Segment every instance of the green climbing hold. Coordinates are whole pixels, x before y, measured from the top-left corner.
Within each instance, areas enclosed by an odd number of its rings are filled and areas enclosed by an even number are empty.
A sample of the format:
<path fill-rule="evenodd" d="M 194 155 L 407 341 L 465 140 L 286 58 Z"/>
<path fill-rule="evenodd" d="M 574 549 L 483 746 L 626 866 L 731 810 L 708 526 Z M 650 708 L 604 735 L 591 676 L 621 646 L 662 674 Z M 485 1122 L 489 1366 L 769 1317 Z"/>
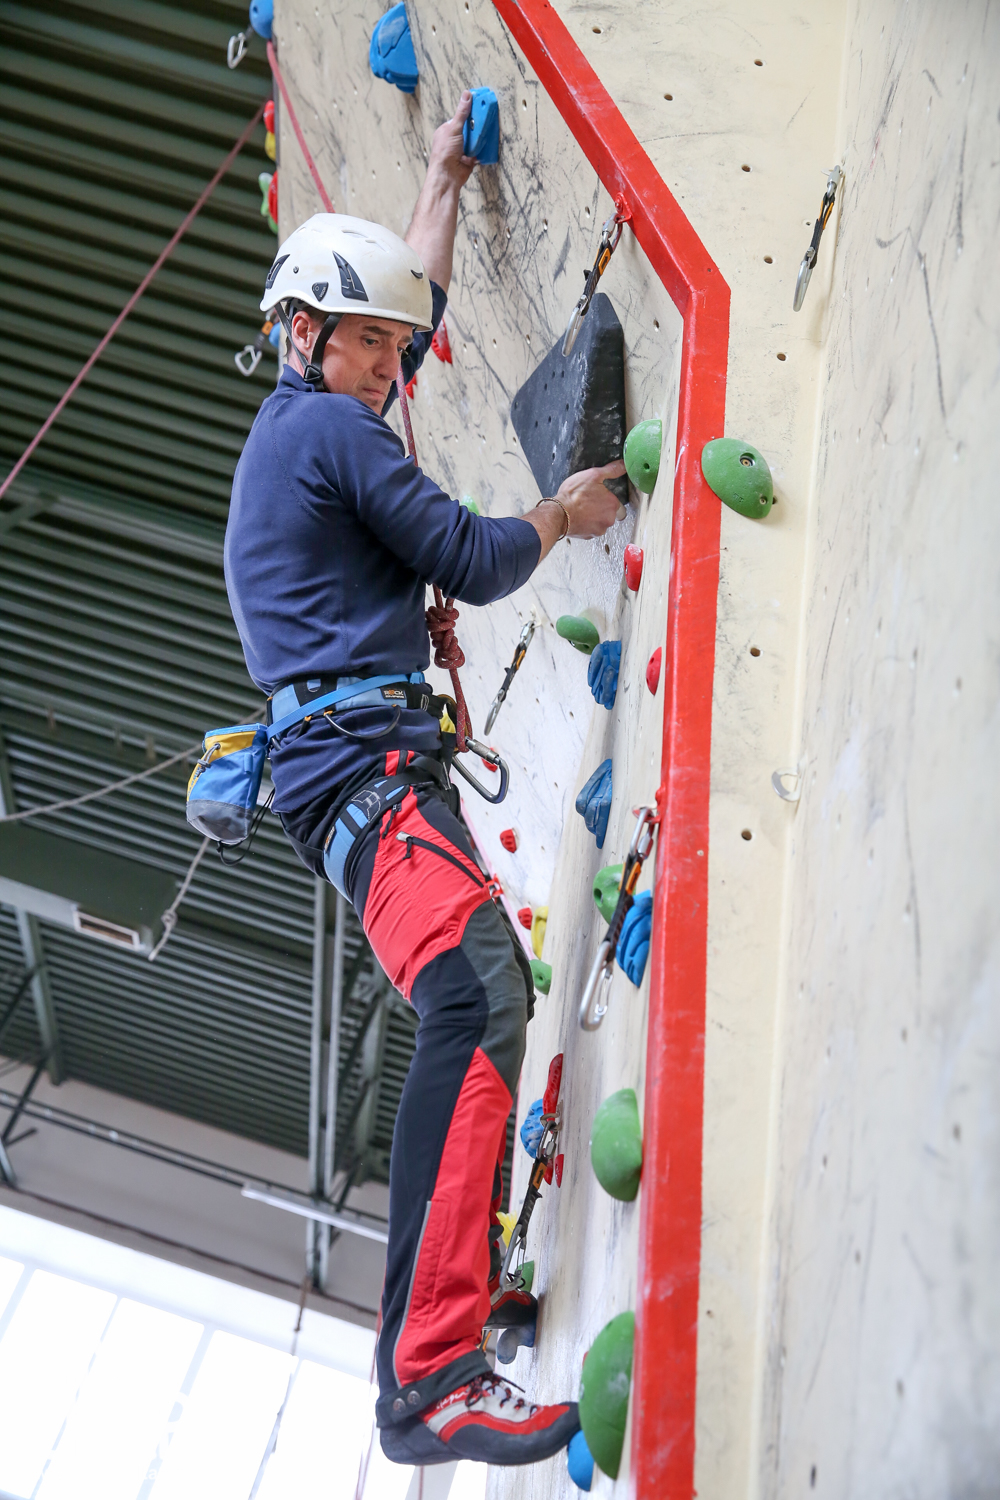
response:
<path fill-rule="evenodd" d="M 599 632 L 589 619 L 564 614 L 556 620 L 557 634 L 568 641 L 578 650 L 589 656 L 598 644 L 600 639 Z"/>
<path fill-rule="evenodd" d="M 657 480 L 662 444 L 662 422 L 658 419 L 649 419 L 639 423 L 631 429 L 625 441 L 623 455 L 628 477 L 636 488 L 647 494 L 652 492 Z"/>
<path fill-rule="evenodd" d="M 529 961 L 535 989 L 544 994 L 549 994 L 552 978 L 552 966 L 541 960 L 533 958 Z"/>
<path fill-rule="evenodd" d="M 617 903 L 623 867 L 622 863 L 604 867 L 595 874 L 592 889 L 593 899 L 602 918 L 607 923 L 611 922 Z"/>
<path fill-rule="evenodd" d="M 745 517 L 758 520 L 768 515 L 773 503 L 773 483 L 769 466 L 761 453 L 749 443 L 730 438 L 712 439 L 703 449 L 701 461 L 704 476 L 711 489 L 725 504 Z"/>
<path fill-rule="evenodd" d="M 634 1341 L 635 1318 L 633 1312 L 626 1312 L 611 1320 L 596 1338 L 586 1358 L 582 1373 L 579 1403 L 579 1419 L 589 1449 L 599 1467 L 613 1480 L 618 1475 L 628 1408 Z"/>
<path fill-rule="evenodd" d="M 530 1293 L 532 1287 L 535 1265 L 534 1259 L 523 1262 L 520 1268 L 520 1284 L 521 1290 Z"/>
<path fill-rule="evenodd" d="M 598 1181 L 608 1194 L 619 1201 L 630 1202 L 636 1198 L 640 1181 L 643 1157 L 641 1130 L 636 1093 L 630 1088 L 625 1088 L 611 1095 L 601 1104 L 594 1118 L 590 1142 L 591 1162 Z"/>
<path fill-rule="evenodd" d="M 481 515 L 480 509 L 474 498 L 468 495 L 461 496 L 460 504 L 476 515 Z"/>

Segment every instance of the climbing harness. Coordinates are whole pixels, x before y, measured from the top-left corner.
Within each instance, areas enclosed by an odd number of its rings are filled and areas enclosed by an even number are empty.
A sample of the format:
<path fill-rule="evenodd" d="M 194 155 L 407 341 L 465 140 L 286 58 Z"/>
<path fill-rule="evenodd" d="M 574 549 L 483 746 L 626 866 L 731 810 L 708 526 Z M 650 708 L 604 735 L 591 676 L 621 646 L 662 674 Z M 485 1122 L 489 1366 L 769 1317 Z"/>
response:
<path fill-rule="evenodd" d="M 494 699 L 487 718 L 484 731 L 487 735 L 491 731 L 515 676 L 523 661 L 536 629 L 535 621 L 529 621 L 522 629 L 512 662 L 506 673 L 501 687 Z"/>
<path fill-rule="evenodd" d="M 806 251 L 800 266 L 796 282 L 793 305 L 793 310 L 797 312 L 801 310 L 817 257 L 821 239 L 833 210 L 837 189 L 843 177 L 843 170 L 839 164 L 829 170 L 826 189 L 823 196 L 819 215 L 815 223 L 811 242 Z"/>
<path fill-rule="evenodd" d="M 606 934 L 598 950 L 579 1008 L 579 1020 L 582 1030 L 591 1031 L 598 1029 L 608 1009 L 607 988 L 612 977 L 614 958 L 626 917 L 635 900 L 634 893 L 646 858 L 652 849 L 654 828 L 659 819 L 651 806 L 642 806 L 638 811 L 638 819 L 624 864 L 617 903 Z M 603 982 L 605 993 L 598 999 L 598 991 Z"/>
<path fill-rule="evenodd" d="M 570 318 L 563 341 L 562 354 L 567 357 L 571 352 L 578 336 L 583 317 L 587 314 L 601 278 L 607 268 L 610 259 L 620 240 L 624 224 L 632 219 L 632 212 L 622 194 L 615 201 L 615 210 L 602 227 L 600 242 L 594 264 L 587 277 L 584 290 Z"/>
<path fill-rule="evenodd" d="M 495 1300 L 509 1291 L 522 1285 L 522 1268 L 525 1258 L 527 1229 L 534 1207 L 540 1196 L 543 1182 L 551 1182 L 556 1158 L 561 1122 L 561 1107 L 560 1092 L 563 1064 L 563 1054 L 559 1053 L 551 1060 L 539 1123 L 542 1129 L 521 1210 L 510 1236 L 499 1279 L 499 1285 Z"/>

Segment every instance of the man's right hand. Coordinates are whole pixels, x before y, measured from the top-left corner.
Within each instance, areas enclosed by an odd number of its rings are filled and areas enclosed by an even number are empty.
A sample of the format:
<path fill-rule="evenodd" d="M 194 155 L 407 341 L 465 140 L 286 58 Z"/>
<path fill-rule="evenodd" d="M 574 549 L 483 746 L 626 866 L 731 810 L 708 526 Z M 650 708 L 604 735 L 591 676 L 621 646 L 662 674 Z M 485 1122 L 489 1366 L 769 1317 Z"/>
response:
<path fill-rule="evenodd" d="M 618 460 L 603 466 L 586 469 L 569 476 L 560 487 L 556 497 L 565 507 L 570 520 L 568 536 L 589 539 L 601 537 L 625 512 L 616 495 L 606 487 L 604 480 L 621 478 L 626 472 L 623 460 Z"/>

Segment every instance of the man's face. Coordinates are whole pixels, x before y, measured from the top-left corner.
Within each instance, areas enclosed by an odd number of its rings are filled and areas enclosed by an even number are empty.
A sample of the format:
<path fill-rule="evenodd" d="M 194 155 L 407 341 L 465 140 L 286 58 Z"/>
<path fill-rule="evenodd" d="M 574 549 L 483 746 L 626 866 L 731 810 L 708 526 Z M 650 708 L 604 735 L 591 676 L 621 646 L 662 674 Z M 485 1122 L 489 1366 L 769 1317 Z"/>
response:
<path fill-rule="evenodd" d="M 355 396 L 378 415 L 381 411 L 399 372 L 401 355 L 411 341 L 413 332 L 410 325 L 377 317 L 349 314 L 343 316 L 326 345 L 322 368 L 326 389 L 331 393 Z M 309 354 L 323 322 L 300 311 L 291 321 L 296 343 Z"/>

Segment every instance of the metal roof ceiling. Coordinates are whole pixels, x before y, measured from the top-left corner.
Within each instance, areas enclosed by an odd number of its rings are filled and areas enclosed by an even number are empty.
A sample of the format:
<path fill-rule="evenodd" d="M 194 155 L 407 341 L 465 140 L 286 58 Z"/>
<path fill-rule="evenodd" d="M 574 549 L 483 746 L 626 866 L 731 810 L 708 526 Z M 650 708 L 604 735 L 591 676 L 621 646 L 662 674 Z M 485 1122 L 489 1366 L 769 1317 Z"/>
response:
<path fill-rule="evenodd" d="M 249 381 L 236 372 L 232 356 L 260 327 L 256 300 L 276 243 L 261 214 L 257 173 L 268 168 L 261 127 L 8 495 L 0 515 L 0 761 L 17 809 L 81 794 L 194 744 L 207 727 L 238 721 L 259 710 L 225 598 L 221 546 L 233 469 L 260 400 L 274 382 L 270 355 Z M 5 471 L 16 459 L 271 87 L 260 42 L 235 73 L 225 67 L 226 40 L 247 18 L 243 3 L 95 0 L 0 7 L 0 108 L 6 141 L 0 239 L 3 250 L 0 457 Z M 197 872 L 174 935 L 155 963 L 42 921 L 35 928 L 58 1029 L 62 1073 L 300 1154 L 308 1149 L 315 884 L 268 818 L 249 858 L 233 869 L 207 855 Z M 384 1180 L 396 1108 L 414 1042 L 409 1009 L 393 1003 L 352 912 L 348 912 L 344 971 L 355 983 L 343 999 L 337 1159 Z M 30 820 L 33 826 L 182 876 L 199 844 L 184 822 L 183 789 L 190 767 L 183 764 L 86 806 Z M 0 1020 L 26 972 L 15 917 L 0 908 Z M 29 1057 L 41 1046 L 30 1003 L 21 1003 L 3 1040 L 3 1051 Z"/>

